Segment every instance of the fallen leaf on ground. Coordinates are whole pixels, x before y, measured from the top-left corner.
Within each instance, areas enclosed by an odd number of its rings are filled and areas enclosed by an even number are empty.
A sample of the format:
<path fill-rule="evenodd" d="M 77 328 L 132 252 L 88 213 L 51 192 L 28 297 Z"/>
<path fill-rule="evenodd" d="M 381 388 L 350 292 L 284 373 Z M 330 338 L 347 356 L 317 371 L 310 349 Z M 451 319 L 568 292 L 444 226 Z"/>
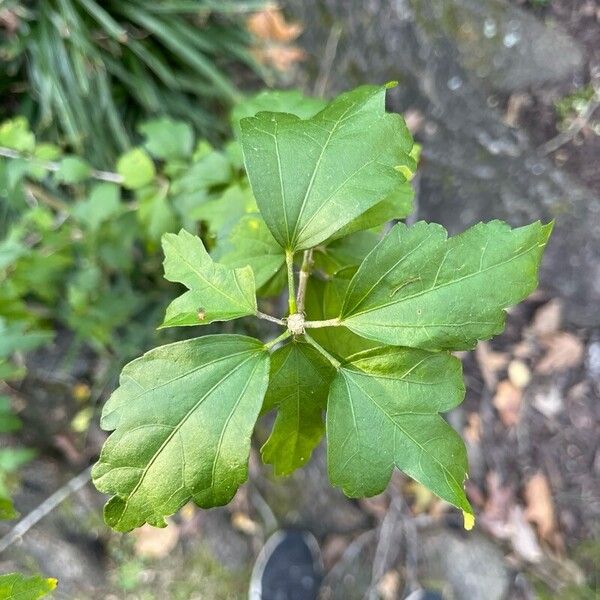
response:
<path fill-rule="evenodd" d="M 287 71 L 290 67 L 306 58 L 306 54 L 301 48 L 294 46 L 287 46 L 274 45 L 262 48 L 253 49 L 252 52 L 257 61 L 266 66 L 271 66 L 279 71 Z"/>
<path fill-rule="evenodd" d="M 179 528 L 175 523 L 169 522 L 168 526 L 164 528 L 156 528 L 146 524 L 132 532 L 135 539 L 134 550 L 137 555 L 149 558 L 165 558 L 175 547 L 179 539 Z"/>
<path fill-rule="evenodd" d="M 493 400 L 493 404 L 497 410 L 504 425 L 508 427 L 514 426 L 519 421 L 522 395 L 522 390 L 517 387 L 510 381 L 504 380 L 498 384 Z"/>
<path fill-rule="evenodd" d="M 398 596 L 400 589 L 400 576 L 398 572 L 394 570 L 390 570 L 384 574 L 377 584 L 377 592 L 382 600 L 395 600 Z"/>
<path fill-rule="evenodd" d="M 514 551 L 522 558 L 532 563 L 537 563 L 541 561 L 543 557 L 543 553 L 536 537 L 535 532 L 526 519 L 526 515 L 521 506 L 517 505 L 510 510 L 508 525 L 510 534 L 509 538 Z"/>
<path fill-rule="evenodd" d="M 557 526 L 554 505 L 550 488 L 546 477 L 543 473 L 538 472 L 525 483 L 524 494 L 527 506 L 525 516 L 528 521 L 536 525 L 539 534 L 541 538 L 555 547 L 559 538 L 557 536 Z"/>
<path fill-rule="evenodd" d="M 482 376 L 486 385 L 490 389 L 495 389 L 498 380 L 497 373 L 506 367 L 509 361 L 509 357 L 507 353 L 493 351 L 488 342 L 482 341 L 477 346 L 475 352 L 475 357 L 481 371 Z"/>
<path fill-rule="evenodd" d="M 487 493 L 487 500 L 482 515 L 491 520 L 498 521 L 504 521 L 508 518 L 509 509 L 513 502 L 514 498 L 514 490 L 512 486 L 508 485 L 503 485 L 500 477 L 498 473 L 494 471 L 490 471 L 487 475 L 486 479 Z"/>
<path fill-rule="evenodd" d="M 254 14 L 247 19 L 247 28 L 253 35 L 262 40 L 282 42 L 290 42 L 296 39 L 302 32 L 303 28 L 301 24 L 287 22 L 281 10 L 276 8 L 268 8 Z"/>
<path fill-rule="evenodd" d="M 507 108 L 504 117 L 505 123 L 511 127 L 516 127 L 518 126 L 521 113 L 524 108 L 531 104 L 531 98 L 529 94 L 523 93 L 513 93 L 509 98 Z"/>
<path fill-rule="evenodd" d="M 287 71 L 290 67 L 306 58 L 306 54 L 302 48 L 290 44 L 303 32 L 302 24 L 287 22 L 281 10 L 274 8 L 268 8 L 252 15 L 247 21 L 247 28 L 255 37 L 260 44 L 251 51 L 257 61 L 264 65 L 272 67 L 280 71 Z"/>
<path fill-rule="evenodd" d="M 413 135 L 417 133 L 421 130 L 424 120 L 424 115 L 419 109 L 415 108 L 409 108 L 404 114 L 405 121 L 407 126 L 409 130 Z"/>
<path fill-rule="evenodd" d="M 322 547 L 322 557 L 325 570 L 328 571 L 338 562 L 344 553 L 350 542 L 347 536 L 345 536 L 338 534 L 332 534 L 327 537 Z"/>
<path fill-rule="evenodd" d="M 584 351 L 583 344 L 579 338 L 571 333 L 561 332 L 547 338 L 542 342 L 547 351 L 537 364 L 535 370 L 538 373 L 546 375 L 556 372 L 562 372 L 574 367 L 580 365 L 583 359 Z"/>
<path fill-rule="evenodd" d="M 516 344 L 512 349 L 512 353 L 515 358 L 522 359 L 526 359 L 531 357 L 535 353 L 536 349 L 536 345 L 532 343 L 532 339 L 524 339 Z"/>
<path fill-rule="evenodd" d="M 464 438 L 471 444 L 476 444 L 480 442 L 481 436 L 481 419 L 478 413 L 470 412 L 467 418 L 467 424 L 464 429 L 463 434 Z"/>
<path fill-rule="evenodd" d="M 231 522 L 233 527 L 239 531 L 249 536 L 255 535 L 260 532 L 260 525 L 255 521 L 250 518 L 246 513 L 240 512 L 234 512 L 231 517 Z"/>
<path fill-rule="evenodd" d="M 537 310 L 534 316 L 531 327 L 533 332 L 539 337 L 544 337 L 557 332 L 560 328 L 562 317 L 562 302 L 558 299 L 553 299 L 548 302 Z"/>
<path fill-rule="evenodd" d="M 389 505 L 389 499 L 387 494 L 383 493 L 375 496 L 363 498 L 359 500 L 360 507 L 371 515 L 382 520 L 387 513 Z"/>

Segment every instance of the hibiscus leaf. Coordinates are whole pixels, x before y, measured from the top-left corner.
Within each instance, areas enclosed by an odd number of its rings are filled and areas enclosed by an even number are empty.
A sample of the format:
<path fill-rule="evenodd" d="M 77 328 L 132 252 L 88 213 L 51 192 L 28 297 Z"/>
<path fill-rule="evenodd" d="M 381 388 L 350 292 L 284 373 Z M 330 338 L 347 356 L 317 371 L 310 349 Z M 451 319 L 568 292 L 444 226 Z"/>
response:
<path fill-rule="evenodd" d="M 448 238 L 442 226 L 421 222 L 411 227 L 398 223 L 364 260 L 348 287 L 340 315 L 341 323 L 359 335 L 388 344 L 433 349 L 470 349 L 480 340 L 488 339 L 504 329 L 505 309 L 527 297 L 536 288 L 538 267 L 553 225 L 537 223 L 515 229 L 500 221 L 478 224 L 459 235 Z"/>
<path fill-rule="evenodd" d="M 127 531 L 146 523 L 161 527 L 166 525 L 164 518 L 174 513 L 190 500 L 205 508 L 227 504 L 247 477 L 251 434 L 262 404 L 268 381 L 269 355 L 264 345 L 253 338 L 235 335 L 209 335 L 156 348 L 127 365 L 122 372 L 120 385 L 104 407 L 101 424 L 105 430 L 114 430 L 104 446 L 93 472 L 94 483 L 100 491 L 113 495 L 105 507 L 105 521 L 119 531 Z"/>
<path fill-rule="evenodd" d="M 441 497 L 471 515 L 472 510 L 464 492 L 464 482 L 467 472 L 467 459 L 464 445 L 460 437 L 438 413 L 452 409 L 462 401 L 465 392 L 460 361 L 446 353 L 431 353 L 415 349 L 386 347 L 364 352 L 342 366 L 331 386 L 328 402 L 327 423 L 328 465 L 330 481 L 351 497 L 370 496 L 383 492 L 395 466 Z"/>
<path fill-rule="evenodd" d="M 410 153 L 413 143 L 402 116 L 385 112 L 385 86 L 363 86 L 340 96 L 311 118 L 303 119 L 291 114 L 262 112 L 253 117 L 240 120 L 241 140 L 247 172 L 260 210 L 267 225 L 280 245 L 288 251 L 296 251 L 314 246 L 326 240 L 348 223 L 384 199 L 407 179 L 402 170 L 414 171 L 416 163 Z"/>

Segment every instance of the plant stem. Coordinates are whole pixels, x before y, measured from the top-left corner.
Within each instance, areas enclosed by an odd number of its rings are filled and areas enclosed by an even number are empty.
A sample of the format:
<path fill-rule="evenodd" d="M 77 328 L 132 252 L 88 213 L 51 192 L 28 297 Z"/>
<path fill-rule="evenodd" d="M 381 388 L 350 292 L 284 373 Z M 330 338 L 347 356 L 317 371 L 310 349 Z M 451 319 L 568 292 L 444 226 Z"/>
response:
<path fill-rule="evenodd" d="M 286 331 L 276 338 L 265 344 L 266 349 L 270 349 L 278 343 L 290 337 L 292 333 L 288 330 L 286 330 Z"/>
<path fill-rule="evenodd" d="M 295 292 L 294 274 L 293 265 L 294 254 L 292 251 L 286 250 L 286 263 L 287 267 L 288 287 L 288 305 L 290 314 L 294 314 L 297 312 Z"/>
<path fill-rule="evenodd" d="M 283 320 L 262 312 L 260 311 L 256 311 L 256 316 L 260 319 L 266 320 L 284 326 L 286 325 L 284 321 Z"/>
<path fill-rule="evenodd" d="M 299 313 L 303 313 L 304 309 L 307 284 L 313 262 L 313 248 L 304 251 L 303 260 L 299 275 L 299 282 L 297 296 L 297 309 Z"/>
<path fill-rule="evenodd" d="M 314 321 L 307 321 L 303 324 L 305 328 L 318 328 L 334 326 L 340 326 L 342 321 L 337 317 L 335 318 L 326 320 Z"/>
<path fill-rule="evenodd" d="M 308 333 L 304 332 L 304 336 L 307 342 L 315 348 L 319 352 L 337 369 L 340 367 L 341 363 L 336 359 L 311 337 Z"/>
<path fill-rule="evenodd" d="M 57 162 L 41 160 L 19 152 L 12 149 L 0 146 L 0 155 L 7 158 L 24 160 L 49 171 L 55 172 L 60 169 L 60 163 Z M 91 178 L 118 184 L 123 184 L 123 178 L 120 174 L 111 172 L 94 169 L 91 169 L 90 174 Z"/>

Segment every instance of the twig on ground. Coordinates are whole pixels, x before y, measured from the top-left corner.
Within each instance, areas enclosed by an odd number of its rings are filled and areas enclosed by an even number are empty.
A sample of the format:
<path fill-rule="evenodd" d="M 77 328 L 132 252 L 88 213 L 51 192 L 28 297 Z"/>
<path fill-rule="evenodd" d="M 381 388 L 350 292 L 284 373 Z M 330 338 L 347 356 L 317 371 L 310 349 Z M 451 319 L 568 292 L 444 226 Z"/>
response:
<path fill-rule="evenodd" d="M 381 523 L 378 533 L 378 540 L 372 567 L 372 574 L 371 583 L 365 595 L 365 600 L 378 600 L 379 595 L 377 591 L 377 586 L 379 582 L 397 558 L 402 536 L 402 528 L 398 526 L 402 523 L 402 512 L 403 500 L 399 494 L 393 498 Z M 395 555 L 390 556 L 393 546 L 396 550 Z"/>
<path fill-rule="evenodd" d="M 2 552 L 20 538 L 68 497 L 85 486 L 90 481 L 92 467 L 89 467 L 78 475 L 74 477 L 44 501 L 35 509 L 22 519 L 4 536 L 0 540 L 0 552 Z"/>
<path fill-rule="evenodd" d="M 0 155 L 7 158 L 24 160 L 49 171 L 55 172 L 59 170 L 61 165 L 57 162 L 41 160 L 16 151 L 12 149 L 0 146 Z M 123 184 L 123 178 L 120 174 L 96 169 L 90 169 L 90 177 L 96 179 L 119 184 Z"/>
<path fill-rule="evenodd" d="M 541 154 L 546 155 L 558 150 L 562 146 L 571 141 L 588 123 L 593 114 L 600 105 L 600 98 L 597 94 L 594 99 L 590 100 L 584 112 L 576 118 L 572 122 L 568 129 L 541 145 L 538 150 Z"/>

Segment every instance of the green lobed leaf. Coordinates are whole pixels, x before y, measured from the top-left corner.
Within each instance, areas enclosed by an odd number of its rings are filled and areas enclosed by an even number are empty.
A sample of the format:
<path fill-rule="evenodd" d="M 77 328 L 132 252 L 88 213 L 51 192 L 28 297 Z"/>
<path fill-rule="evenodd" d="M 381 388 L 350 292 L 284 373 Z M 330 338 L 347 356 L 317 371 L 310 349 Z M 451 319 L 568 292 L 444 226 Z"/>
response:
<path fill-rule="evenodd" d="M 194 142 L 194 134 L 190 125 L 184 122 L 174 120 L 168 117 L 162 117 L 144 123 L 139 126 L 139 132 L 146 137 L 145 147 L 151 154 L 157 158 L 166 160 L 181 159 L 187 158 L 192 154 Z"/>
<path fill-rule="evenodd" d="M 138 189 L 152 182 L 155 176 L 155 166 L 148 154 L 142 148 L 134 148 L 120 157 L 117 163 L 117 171 L 123 178 L 123 186 L 129 189 Z"/>
<path fill-rule="evenodd" d="M 407 179 L 400 171 L 403 166 L 412 171 L 416 163 L 409 154 L 414 143 L 401 115 L 385 113 L 385 87 L 363 86 L 340 96 L 311 118 L 303 120 L 292 114 L 263 112 L 241 121 L 241 140 L 247 173 L 264 220 L 278 242 L 286 250 L 295 251 L 309 248 L 323 242 L 344 226 L 383 200 Z"/>
<path fill-rule="evenodd" d="M 304 119 L 310 118 L 325 107 L 327 102 L 319 98 L 305 96 L 299 90 L 263 90 L 257 94 L 243 100 L 234 107 L 231 113 L 231 121 L 236 137 L 240 137 L 240 123 L 241 119 L 254 116 L 258 113 L 263 111 L 289 113 Z"/>
<path fill-rule="evenodd" d="M 205 508 L 227 504 L 247 477 L 251 435 L 262 404 L 268 381 L 269 355 L 264 345 L 256 339 L 235 335 L 211 335 L 156 348 L 127 365 L 121 374 L 120 385 L 104 407 L 101 424 L 105 430 L 114 430 L 103 447 L 100 458 L 93 471 L 93 479 L 98 490 L 113 495 L 105 507 L 105 520 L 114 530 L 127 531 L 146 523 L 161 527 L 166 525 L 164 517 L 174 513 L 190 500 Z"/>
<path fill-rule="evenodd" d="M 90 176 L 91 168 L 87 162 L 76 156 L 66 156 L 60 161 L 58 170 L 56 171 L 55 176 L 56 180 L 63 183 L 72 184 L 79 183 L 86 180 Z"/>
<path fill-rule="evenodd" d="M 389 481 L 394 466 L 421 483 L 445 500 L 471 515 L 472 510 L 463 490 L 468 468 L 466 450 L 461 438 L 438 413 L 452 409 L 463 400 L 464 390 L 460 361 L 446 353 L 433 353 L 415 349 L 386 347 L 364 352 L 341 367 L 330 388 L 327 417 L 328 468 L 330 481 L 351 497 L 370 496 L 383 492 Z"/>
<path fill-rule="evenodd" d="M 217 261 L 232 268 L 237 268 L 249 265 L 253 270 L 257 288 L 261 288 L 281 271 L 285 262 L 285 256 L 281 248 L 272 236 L 259 213 L 244 215 L 229 234 L 228 244 L 221 250 L 217 245 Z"/>
<path fill-rule="evenodd" d="M 35 137 L 29 128 L 29 124 L 26 118 L 22 117 L 15 117 L 15 118 L 4 122 L 0 124 L 0 146 L 4 146 L 19 152 L 24 152 L 28 153 L 33 151 L 35 147 Z"/>
<path fill-rule="evenodd" d="M 320 269 L 327 274 L 332 275 L 343 269 L 350 267 L 358 267 L 380 240 L 380 235 L 373 231 L 369 230 L 367 231 L 358 231 L 342 238 L 336 239 L 325 245 L 318 246 L 313 255 L 315 268 Z"/>
<path fill-rule="evenodd" d="M 213 262 L 200 239 L 182 229 L 178 234 L 164 234 L 163 239 L 165 279 L 184 284 L 190 290 L 174 300 L 167 308 L 162 327 L 177 326 L 187 326 L 207 324 L 216 321 L 225 321 L 256 313 L 256 291 L 253 272 L 249 266 L 235 269 Z"/>
<path fill-rule="evenodd" d="M 244 215 L 258 211 L 256 203 L 249 187 L 234 184 L 227 187 L 222 194 L 215 198 L 204 202 L 190 212 L 190 217 L 195 220 L 200 220 L 207 224 L 211 236 L 215 237 L 219 243 L 226 239 L 231 231 Z"/>
<path fill-rule="evenodd" d="M 388 344 L 432 349 L 470 349 L 480 340 L 488 339 L 501 332 L 504 326 L 506 308 L 522 300 L 536 288 L 539 264 L 553 225 L 537 223 L 514 229 L 499 221 L 478 224 L 459 235 L 449 238 L 442 226 L 420 222 L 411 227 L 398 223 L 364 260 L 349 285 L 340 314 L 341 323 L 359 335 Z"/>
<path fill-rule="evenodd" d="M 262 458 L 265 463 L 273 465 L 275 474 L 279 476 L 288 475 L 306 463 L 315 447 L 319 444 L 324 432 L 323 412 L 326 407 L 329 385 L 334 375 L 334 368 L 324 357 L 311 346 L 299 340 L 295 340 L 278 349 L 272 354 L 270 379 L 263 407 L 263 412 L 277 407 L 277 416 L 270 436 L 261 449 Z"/>
<path fill-rule="evenodd" d="M 101 224 L 118 214 L 121 208 L 120 199 L 120 187 L 112 183 L 98 183 L 91 190 L 88 198 L 74 205 L 72 212 L 73 216 L 92 231 L 97 231 Z"/>
<path fill-rule="evenodd" d="M 45 596 L 56 588 L 57 584 L 57 580 L 53 578 L 46 578 L 38 576 L 26 577 L 20 573 L 14 572 L 0 576 L 0 598 L 3 600 L 36 600 Z"/>
<path fill-rule="evenodd" d="M 410 215 L 413 209 L 413 202 L 414 192 L 410 183 L 406 182 L 395 189 L 383 200 L 346 225 L 334 234 L 333 238 L 338 239 L 358 231 L 368 230 L 374 228 L 379 228 L 383 225 L 393 220 L 403 219 Z"/>
<path fill-rule="evenodd" d="M 171 206 L 165 189 L 154 185 L 150 185 L 138 192 L 138 207 L 137 216 L 147 239 L 155 242 L 161 239 L 163 234 L 172 232 L 177 230 L 178 226 L 178 220 L 174 211 Z"/>

